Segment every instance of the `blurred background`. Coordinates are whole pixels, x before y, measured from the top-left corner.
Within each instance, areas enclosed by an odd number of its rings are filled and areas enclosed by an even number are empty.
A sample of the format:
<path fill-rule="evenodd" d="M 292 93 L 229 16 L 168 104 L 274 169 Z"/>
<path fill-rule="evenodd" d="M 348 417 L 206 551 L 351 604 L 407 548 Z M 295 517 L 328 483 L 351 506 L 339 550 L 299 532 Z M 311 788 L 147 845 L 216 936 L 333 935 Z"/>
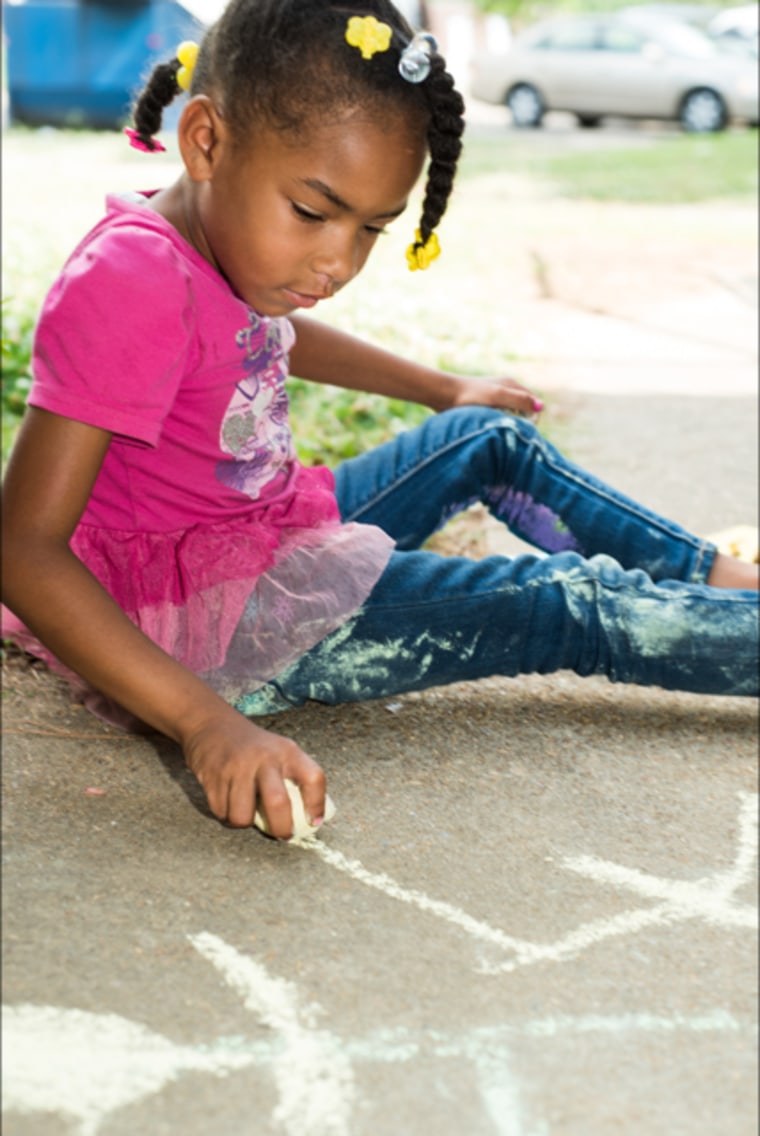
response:
<path fill-rule="evenodd" d="M 545 111 L 556 109 L 578 112 L 582 125 L 596 124 L 605 114 L 629 114 L 635 117 L 680 118 L 689 97 L 715 98 L 715 119 L 688 117 L 683 124 L 690 129 L 718 129 L 736 118 L 757 122 L 757 81 L 751 81 L 758 40 L 758 4 L 649 3 L 635 6 L 604 0 L 403 0 L 398 5 L 413 25 L 433 30 L 462 89 L 487 102 L 506 105 L 516 126 L 538 126 Z M 223 0 L 8 0 L 3 4 L 4 76 L 4 114 L 7 122 L 115 128 L 126 119 L 131 100 L 150 66 L 184 39 L 196 37 L 223 10 Z"/>
<path fill-rule="evenodd" d="M 432 29 L 467 100 L 466 142 L 457 188 L 441 232 L 445 254 L 429 273 L 408 276 L 403 261 L 418 202 L 379 246 L 360 280 L 323 310 L 319 317 L 436 366 L 471 373 L 512 372 L 541 388 L 588 379 L 606 326 L 600 316 L 659 324 L 667 311 L 693 343 L 730 327 L 752 350 L 757 289 L 757 4 L 621 4 L 611 0 L 567 0 L 548 4 L 530 0 L 406 0 L 399 4 L 413 25 Z M 121 134 L 132 100 L 155 61 L 171 56 L 180 40 L 197 37 L 222 9 L 221 0 L 6 0 L 3 6 L 3 453 L 7 456 L 28 392 L 31 342 L 37 309 L 67 254 L 101 214 L 106 192 L 157 187 L 176 177 L 180 167 L 172 133 L 182 100 L 165 116 L 165 154 L 147 156 L 130 149 Z M 293 379 L 291 397 L 304 460 L 334 462 L 379 442 L 424 414 L 424 409 L 301 384 Z M 596 313 L 596 324 L 568 327 L 569 313 Z M 732 386 L 730 365 L 719 381 Z"/>

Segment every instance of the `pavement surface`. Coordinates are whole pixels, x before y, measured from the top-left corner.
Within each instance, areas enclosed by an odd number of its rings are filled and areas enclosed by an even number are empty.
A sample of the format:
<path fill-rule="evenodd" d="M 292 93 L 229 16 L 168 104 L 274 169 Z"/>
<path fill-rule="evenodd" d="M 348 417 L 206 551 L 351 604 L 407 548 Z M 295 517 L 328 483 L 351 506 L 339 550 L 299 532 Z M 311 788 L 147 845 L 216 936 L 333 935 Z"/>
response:
<path fill-rule="evenodd" d="M 175 746 L 162 739 L 124 736 L 86 715 L 47 673 L 11 656 L 4 673 L 4 1136 L 205 1136 L 210 1133 L 335 1136 L 754 1136 L 756 1129 L 757 703 L 623 687 L 567 675 L 463 684 L 384 702 L 334 708 L 315 706 L 270 720 L 271 727 L 294 737 L 326 767 L 338 812 L 314 848 L 296 848 L 217 824 Z M 685 282 L 677 273 L 648 288 L 651 267 L 630 251 L 626 278 L 644 280 L 635 298 L 612 283 L 589 311 L 597 267 L 583 280 L 569 272 L 580 228 L 556 249 L 551 290 L 516 298 L 531 355 L 520 373 L 547 395 L 546 427 L 578 461 L 701 533 L 757 521 L 756 239 L 751 219 L 725 284 L 714 277 L 727 242 Z M 482 543 L 503 548 L 505 539 L 483 520 Z"/>

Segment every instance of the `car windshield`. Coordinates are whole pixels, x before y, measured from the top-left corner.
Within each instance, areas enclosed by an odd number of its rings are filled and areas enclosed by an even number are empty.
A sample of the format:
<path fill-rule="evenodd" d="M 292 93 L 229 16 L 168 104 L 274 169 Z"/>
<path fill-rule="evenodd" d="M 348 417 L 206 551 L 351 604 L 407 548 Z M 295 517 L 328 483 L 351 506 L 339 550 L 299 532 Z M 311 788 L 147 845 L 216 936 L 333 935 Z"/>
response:
<path fill-rule="evenodd" d="M 593 49 L 596 43 L 597 33 L 596 23 L 572 19 L 571 21 L 539 25 L 523 35 L 522 41 L 525 45 L 537 50 L 581 51 Z"/>

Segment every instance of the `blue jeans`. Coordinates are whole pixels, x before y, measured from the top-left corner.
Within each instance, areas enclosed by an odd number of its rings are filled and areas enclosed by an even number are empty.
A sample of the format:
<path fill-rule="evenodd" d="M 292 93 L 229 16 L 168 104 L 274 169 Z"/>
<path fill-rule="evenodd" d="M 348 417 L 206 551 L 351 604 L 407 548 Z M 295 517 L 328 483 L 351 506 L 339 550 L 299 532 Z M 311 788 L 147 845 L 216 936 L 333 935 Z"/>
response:
<path fill-rule="evenodd" d="M 267 714 L 315 700 L 331 704 L 377 698 L 463 680 L 569 669 L 580 675 L 602 674 L 615 681 L 712 694 L 751 695 L 758 693 L 758 593 L 705 586 L 716 548 L 614 491 L 564 458 L 529 422 L 492 409 L 473 407 L 444 412 L 367 454 L 343 463 L 336 471 L 337 496 L 343 519 L 379 525 L 396 540 L 398 549 L 361 610 L 264 687 L 242 698 L 237 707 L 247 714 Z M 478 561 L 420 550 L 422 544 L 453 515 L 475 502 L 483 502 L 494 516 L 546 555 L 491 556 Z"/>

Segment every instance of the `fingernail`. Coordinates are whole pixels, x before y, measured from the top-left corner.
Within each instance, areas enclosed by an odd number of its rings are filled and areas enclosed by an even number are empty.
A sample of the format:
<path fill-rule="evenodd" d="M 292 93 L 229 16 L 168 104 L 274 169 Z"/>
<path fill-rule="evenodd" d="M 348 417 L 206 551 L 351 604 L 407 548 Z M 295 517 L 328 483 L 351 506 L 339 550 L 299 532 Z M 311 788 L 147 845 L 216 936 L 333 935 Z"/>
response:
<path fill-rule="evenodd" d="M 318 827 L 323 824 L 324 820 L 323 816 L 311 820 L 312 827 Z"/>
<path fill-rule="evenodd" d="M 540 399 L 534 398 L 532 402 L 532 407 L 535 412 L 541 412 L 544 408 L 544 403 Z"/>

